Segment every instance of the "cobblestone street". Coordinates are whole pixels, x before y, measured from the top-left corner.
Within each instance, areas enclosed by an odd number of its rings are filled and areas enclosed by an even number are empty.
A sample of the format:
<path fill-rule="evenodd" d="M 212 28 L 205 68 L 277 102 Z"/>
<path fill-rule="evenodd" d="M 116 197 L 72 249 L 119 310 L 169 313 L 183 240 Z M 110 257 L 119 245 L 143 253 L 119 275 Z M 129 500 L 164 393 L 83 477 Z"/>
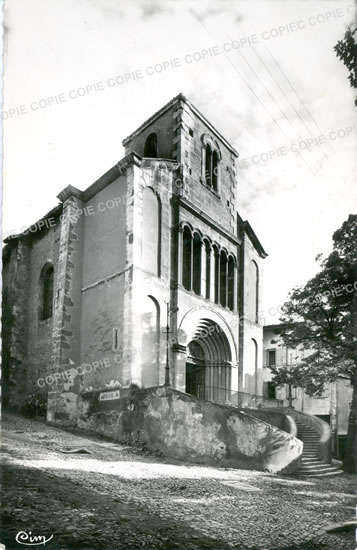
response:
<path fill-rule="evenodd" d="M 2 476 L 3 498 L 1 530 L 1 542 L 9 549 L 22 548 L 15 538 L 20 531 L 53 538 L 45 546 L 54 550 L 75 548 L 88 549 L 201 549 L 282 549 L 286 550 L 339 549 L 350 550 L 354 548 L 354 533 L 350 532 L 338 535 L 326 534 L 326 528 L 333 524 L 354 518 L 355 506 L 355 478 L 347 475 L 318 479 L 273 475 L 259 472 L 209 467 L 164 459 L 133 448 L 113 443 L 97 437 L 62 430 L 11 415 L 3 420 L 3 457 Z"/>

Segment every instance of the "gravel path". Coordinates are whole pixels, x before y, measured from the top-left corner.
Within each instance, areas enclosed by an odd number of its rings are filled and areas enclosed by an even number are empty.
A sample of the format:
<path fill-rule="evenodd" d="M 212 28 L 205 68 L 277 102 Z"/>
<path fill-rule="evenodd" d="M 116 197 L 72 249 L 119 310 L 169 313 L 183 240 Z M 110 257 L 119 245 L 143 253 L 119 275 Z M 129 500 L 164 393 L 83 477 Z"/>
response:
<path fill-rule="evenodd" d="M 3 495 L 1 541 L 7 549 L 24 548 L 14 539 L 19 531 L 53 538 L 45 546 L 51 550 L 76 548 L 113 550 L 122 549 L 182 549 L 291 550 L 335 549 L 352 550 L 354 546 L 354 532 L 328 536 L 325 529 L 333 523 L 354 519 L 356 499 L 355 494 L 356 484 L 354 476 L 343 475 L 335 477 L 317 479 L 280 476 L 258 472 L 202 466 L 165 459 L 77 431 L 73 433 L 15 416 L 6 416 L 3 422 L 3 458 L 2 475 Z M 83 454 L 62 452 L 71 449 L 84 450 Z"/>

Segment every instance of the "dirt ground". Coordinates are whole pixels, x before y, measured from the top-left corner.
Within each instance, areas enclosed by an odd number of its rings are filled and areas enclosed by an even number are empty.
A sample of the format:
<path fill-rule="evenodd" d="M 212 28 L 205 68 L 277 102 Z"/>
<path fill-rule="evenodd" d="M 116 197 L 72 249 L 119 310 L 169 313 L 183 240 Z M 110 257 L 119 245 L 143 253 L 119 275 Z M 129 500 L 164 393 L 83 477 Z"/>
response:
<path fill-rule="evenodd" d="M 339 522 L 355 519 L 356 503 L 356 480 L 354 476 L 343 475 L 327 478 L 309 478 L 275 475 L 251 471 L 211 467 L 175 461 L 151 455 L 145 451 L 113 443 L 92 435 L 66 431 L 16 416 L 6 416 L 3 421 L 1 542 L 8 549 L 21 549 L 35 537 L 43 536 L 50 540 L 44 544 L 36 543 L 35 547 L 56 550 L 76 548 L 112 550 L 127 549 L 155 549 L 276 550 L 351 550 L 355 548 L 353 530 L 337 534 L 326 534 L 326 528 Z"/>

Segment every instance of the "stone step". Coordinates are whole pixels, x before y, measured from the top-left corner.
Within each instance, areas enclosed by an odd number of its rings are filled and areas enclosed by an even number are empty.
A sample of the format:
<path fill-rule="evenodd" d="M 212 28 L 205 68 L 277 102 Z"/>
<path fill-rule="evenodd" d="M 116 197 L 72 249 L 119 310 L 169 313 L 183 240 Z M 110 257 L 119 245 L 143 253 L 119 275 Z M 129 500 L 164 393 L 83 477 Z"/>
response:
<path fill-rule="evenodd" d="M 331 468 L 335 469 L 337 469 L 329 464 L 325 464 L 320 462 L 320 463 L 315 464 L 311 465 L 304 465 L 299 467 L 299 471 L 304 472 L 314 472 L 316 471 L 321 472 L 329 470 L 331 470 Z"/>
<path fill-rule="evenodd" d="M 302 475 L 310 477 L 319 477 L 328 476 L 339 475 L 343 473 L 343 471 L 341 470 L 336 469 L 334 470 L 319 471 L 313 472 L 297 472 L 301 475 Z"/>
<path fill-rule="evenodd" d="M 301 455 L 302 457 L 303 458 L 309 459 L 314 458 L 319 458 L 317 454 L 318 453 L 304 453 Z"/>
<path fill-rule="evenodd" d="M 302 456 L 318 456 L 317 450 L 315 451 L 307 451 L 305 448 L 302 453 Z"/>
<path fill-rule="evenodd" d="M 313 477 L 320 477 L 331 476 L 344 474 L 342 470 L 335 470 L 337 471 L 325 472 L 326 473 L 313 474 Z"/>
<path fill-rule="evenodd" d="M 339 469 L 335 467 L 331 466 L 326 468 L 321 467 L 317 467 L 313 469 L 308 470 L 302 469 L 299 468 L 298 472 L 300 475 L 313 476 L 317 475 L 328 474 L 329 475 L 342 473 L 342 470 Z"/>
<path fill-rule="evenodd" d="M 304 465 L 316 464 L 320 462 L 319 458 L 308 458 L 302 457 L 302 461 L 301 464 Z"/>

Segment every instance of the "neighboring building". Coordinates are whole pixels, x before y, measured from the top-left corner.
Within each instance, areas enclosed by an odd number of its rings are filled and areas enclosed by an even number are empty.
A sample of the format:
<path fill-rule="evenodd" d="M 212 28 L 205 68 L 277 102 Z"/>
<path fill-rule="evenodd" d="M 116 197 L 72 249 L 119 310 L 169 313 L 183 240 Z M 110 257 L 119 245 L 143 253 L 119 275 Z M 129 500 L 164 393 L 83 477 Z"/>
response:
<path fill-rule="evenodd" d="M 207 399 L 223 402 L 237 401 L 238 391 L 245 395 L 258 394 L 263 372 L 263 328 L 258 319 L 262 295 L 262 260 L 267 256 L 249 223 L 237 214 L 237 152 L 189 101 L 180 93 L 123 141 L 126 156 L 83 192 L 69 184 L 58 196 L 60 204 L 26 232 L 8 239 L 4 252 L 4 306 L 3 351 L 5 401 L 18 410 L 30 399 L 48 398 L 47 418 L 53 422 L 76 423 L 77 397 L 80 392 L 154 386 L 168 383 L 177 389 Z M 165 332 L 169 324 L 168 346 Z"/>
<path fill-rule="evenodd" d="M 285 386 L 281 387 L 276 387 L 273 381 L 273 376 L 268 366 L 283 366 L 287 365 L 292 368 L 298 364 L 311 353 L 311 350 L 305 349 L 302 346 L 294 349 L 288 349 L 283 345 L 280 337 L 276 331 L 282 325 L 266 325 L 264 329 L 264 356 L 263 363 L 264 369 L 262 393 L 265 398 L 282 400 L 284 406 L 289 406 L 289 391 L 291 391 L 292 405 L 296 410 L 312 414 L 327 422 L 330 426 L 333 436 L 334 452 L 335 456 L 343 457 L 347 435 L 348 419 L 352 398 L 352 387 L 349 379 L 341 378 L 332 383 L 326 383 L 322 395 L 309 396 L 302 388 Z"/>

